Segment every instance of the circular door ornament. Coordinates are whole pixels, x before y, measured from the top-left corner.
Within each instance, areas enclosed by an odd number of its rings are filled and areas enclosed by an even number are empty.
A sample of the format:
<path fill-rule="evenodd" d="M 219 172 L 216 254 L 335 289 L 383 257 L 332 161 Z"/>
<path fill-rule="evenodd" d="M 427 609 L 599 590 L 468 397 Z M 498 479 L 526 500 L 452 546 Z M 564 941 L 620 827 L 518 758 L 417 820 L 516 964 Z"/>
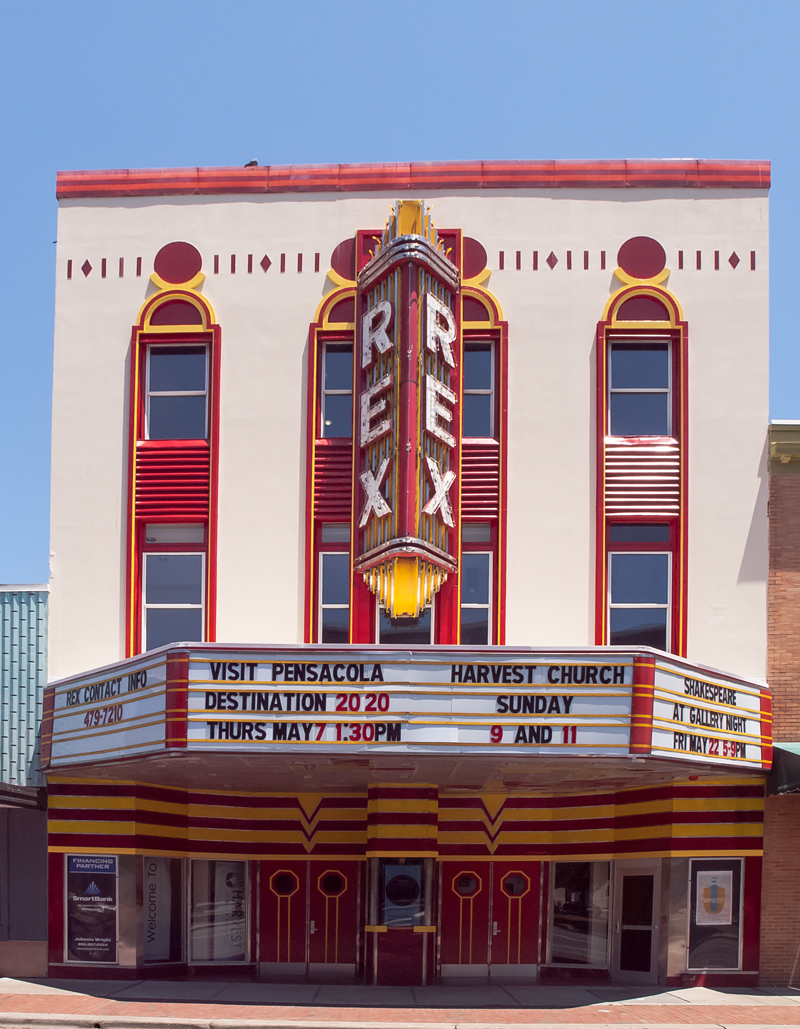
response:
<path fill-rule="evenodd" d="M 327 897 L 332 898 L 336 898 L 342 895 L 347 889 L 347 882 L 345 877 L 339 872 L 329 870 L 322 873 L 318 879 L 318 889 Z"/>
<path fill-rule="evenodd" d="M 530 878 L 524 873 L 516 871 L 505 874 L 500 887 L 509 898 L 518 899 L 525 895 L 530 889 Z"/>
<path fill-rule="evenodd" d="M 482 885 L 480 878 L 475 874 L 471 872 L 462 872 L 454 877 L 452 885 L 453 890 L 461 897 L 467 899 L 474 897 L 481 891 Z"/>
<path fill-rule="evenodd" d="M 269 880 L 270 890 L 279 897 L 287 897 L 291 896 L 299 890 L 299 877 L 292 871 L 283 870 L 274 873 Z"/>

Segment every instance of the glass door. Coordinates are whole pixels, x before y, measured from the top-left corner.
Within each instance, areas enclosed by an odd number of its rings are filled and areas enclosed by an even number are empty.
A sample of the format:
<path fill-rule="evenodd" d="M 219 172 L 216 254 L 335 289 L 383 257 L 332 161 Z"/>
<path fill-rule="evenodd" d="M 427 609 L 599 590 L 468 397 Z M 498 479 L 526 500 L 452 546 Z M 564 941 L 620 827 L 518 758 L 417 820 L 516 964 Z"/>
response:
<path fill-rule="evenodd" d="M 652 984 L 658 982 L 658 920 L 660 889 L 660 862 L 617 862 L 615 871 L 613 953 L 613 963 L 612 968 L 615 978 L 626 981 Z"/>

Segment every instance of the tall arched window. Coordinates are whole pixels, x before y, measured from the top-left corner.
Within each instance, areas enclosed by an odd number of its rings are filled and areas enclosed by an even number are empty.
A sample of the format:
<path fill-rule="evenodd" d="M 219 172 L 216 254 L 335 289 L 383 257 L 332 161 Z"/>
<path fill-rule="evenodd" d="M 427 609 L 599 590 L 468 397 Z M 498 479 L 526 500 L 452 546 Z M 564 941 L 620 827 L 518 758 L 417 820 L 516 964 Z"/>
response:
<path fill-rule="evenodd" d="M 166 289 L 147 300 L 132 331 L 130 386 L 128 495 L 128 588 L 126 648 L 128 655 L 176 641 L 213 640 L 215 636 L 217 487 L 219 404 L 220 331 L 209 304 L 195 291 Z"/>
<path fill-rule="evenodd" d="M 682 655 L 686 654 L 686 589 L 687 327 L 675 298 L 660 286 L 632 284 L 614 294 L 597 329 L 597 573 L 596 644 L 647 645 Z"/>

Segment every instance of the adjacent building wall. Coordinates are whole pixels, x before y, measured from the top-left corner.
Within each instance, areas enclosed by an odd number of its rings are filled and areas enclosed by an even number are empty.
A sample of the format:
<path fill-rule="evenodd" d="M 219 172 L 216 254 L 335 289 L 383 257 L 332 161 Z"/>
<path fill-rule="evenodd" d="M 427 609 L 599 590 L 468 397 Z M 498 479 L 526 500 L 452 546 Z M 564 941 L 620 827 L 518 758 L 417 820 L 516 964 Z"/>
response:
<path fill-rule="evenodd" d="M 773 731 L 776 742 L 800 740 L 800 422 L 773 422 L 770 426 L 769 547 L 769 666 L 768 681 L 773 693 Z"/>
<path fill-rule="evenodd" d="M 0 976 L 37 976 L 46 975 L 47 901 L 47 832 L 44 805 L 44 780 L 39 767 L 42 699 L 47 677 L 48 586 L 0 586 Z"/>
<path fill-rule="evenodd" d="M 39 769 L 39 727 L 41 722 L 43 689 L 47 679 L 48 586 L 0 586 L 0 783 L 23 787 L 44 787 L 44 780 Z"/>
<path fill-rule="evenodd" d="M 769 511 L 768 680 L 773 696 L 773 734 L 776 742 L 797 743 L 800 739 L 800 422 L 776 421 L 769 426 Z M 766 800 L 764 816 L 764 855 L 762 893 L 761 982 L 770 985 L 796 985 L 800 952 L 800 861 L 797 844 L 800 837 L 800 792 L 769 796 Z"/>

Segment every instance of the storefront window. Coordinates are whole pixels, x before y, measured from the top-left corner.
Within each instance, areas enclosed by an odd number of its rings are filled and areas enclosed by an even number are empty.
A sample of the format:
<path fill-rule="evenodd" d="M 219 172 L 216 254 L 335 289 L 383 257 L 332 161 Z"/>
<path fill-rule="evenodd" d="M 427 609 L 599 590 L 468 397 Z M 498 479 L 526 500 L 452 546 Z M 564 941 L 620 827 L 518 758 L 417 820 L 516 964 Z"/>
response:
<path fill-rule="evenodd" d="M 143 910 L 144 932 L 144 962 L 179 962 L 182 958 L 182 879 L 181 875 L 182 863 L 179 859 L 146 856 L 143 860 Z"/>
<path fill-rule="evenodd" d="M 246 863 L 234 861 L 192 861 L 191 900 L 190 960 L 196 962 L 239 962 L 247 960 L 247 922 L 248 900 Z"/>
<path fill-rule="evenodd" d="M 741 859 L 715 860 L 695 860 L 691 862 L 690 889 L 689 969 L 740 969 L 741 921 L 740 917 L 742 864 Z"/>
<path fill-rule="evenodd" d="M 608 945 L 610 878 L 610 866 L 608 862 L 566 862 L 553 864 L 552 920 L 550 948 L 551 952 L 550 962 L 554 964 L 584 965 L 605 967 L 608 963 Z"/>

